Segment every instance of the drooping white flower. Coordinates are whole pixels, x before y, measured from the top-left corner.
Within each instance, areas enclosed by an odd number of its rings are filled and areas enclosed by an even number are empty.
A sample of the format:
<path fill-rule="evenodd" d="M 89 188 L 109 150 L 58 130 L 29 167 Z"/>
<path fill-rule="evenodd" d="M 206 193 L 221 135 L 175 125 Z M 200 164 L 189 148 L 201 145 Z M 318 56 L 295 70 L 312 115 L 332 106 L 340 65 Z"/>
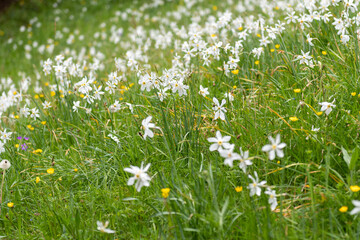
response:
<path fill-rule="evenodd" d="M 211 151 L 220 150 L 224 149 L 222 148 L 229 149 L 231 145 L 227 142 L 229 142 L 231 138 L 230 136 L 226 136 L 222 137 L 222 133 L 221 135 L 220 131 L 217 131 L 216 133 L 216 137 L 212 137 L 207 139 L 208 141 L 214 143 L 210 146 L 209 150 Z"/>
<path fill-rule="evenodd" d="M 145 141 L 147 136 L 151 138 L 155 135 L 154 134 L 150 128 L 159 128 L 155 126 L 155 124 L 150 122 L 152 118 L 152 116 L 148 116 L 146 119 L 142 120 L 142 128 L 144 131 L 144 133 L 143 137 Z"/>
<path fill-rule="evenodd" d="M 352 215 L 358 214 L 360 211 L 360 201 L 356 200 L 352 200 L 353 205 L 355 206 L 354 209 L 349 213 Z"/>
<path fill-rule="evenodd" d="M 129 186 L 134 184 L 135 183 L 135 187 L 138 192 L 140 192 L 141 188 L 144 186 L 148 187 L 150 185 L 149 183 L 151 179 L 149 175 L 146 173 L 148 170 L 150 166 L 150 163 L 145 166 L 145 169 L 143 166 L 143 161 L 140 168 L 135 166 L 130 166 L 130 168 L 125 168 L 124 171 L 128 172 L 134 175 L 133 177 L 130 177 L 127 183 Z"/>
<path fill-rule="evenodd" d="M 240 148 L 240 160 L 239 158 L 240 162 L 239 167 L 244 171 L 242 172 L 246 173 L 247 166 L 252 165 L 252 161 L 249 158 L 249 151 L 247 151 L 243 152 L 241 146 Z"/>
<path fill-rule="evenodd" d="M 276 194 L 275 190 L 271 190 L 270 188 L 266 188 L 268 189 L 264 192 L 269 196 L 268 202 L 270 205 L 272 211 L 275 210 L 277 205 L 278 205 L 277 201 Z"/>
<path fill-rule="evenodd" d="M 97 222 L 97 228 L 100 232 L 107 233 L 115 233 L 116 231 L 106 228 L 109 224 L 109 221 L 106 221 L 104 225 L 102 222 L 98 221 Z"/>
<path fill-rule="evenodd" d="M 80 107 L 80 101 L 73 101 L 73 105 L 74 104 L 72 108 L 74 112 L 77 112 L 79 107 Z"/>
<path fill-rule="evenodd" d="M 120 146 L 120 142 L 119 138 L 111 133 L 109 133 L 108 136 L 109 137 L 114 141 Z"/>
<path fill-rule="evenodd" d="M 271 160 L 275 159 L 276 155 L 280 158 L 283 158 L 284 156 L 283 148 L 287 146 L 286 145 L 285 143 L 281 143 L 280 136 L 280 134 L 277 134 L 276 139 L 270 136 L 268 138 L 271 143 L 262 147 L 262 151 L 267 152 L 268 152 L 269 156 L 270 161 Z"/>
<path fill-rule="evenodd" d="M 253 177 L 249 174 L 248 177 L 254 182 L 249 184 L 248 189 L 250 189 L 250 196 L 256 195 L 259 196 L 261 195 L 261 187 L 263 187 L 266 183 L 266 181 L 263 181 L 259 182 L 259 180 L 257 172 L 255 170 L 254 174 L 255 178 Z"/>
<path fill-rule="evenodd" d="M 214 106 L 213 108 L 215 116 L 214 115 L 214 120 L 218 119 L 220 117 L 221 120 L 225 120 L 225 115 L 224 113 L 228 111 L 222 106 L 227 103 L 225 99 L 222 100 L 221 105 L 218 100 L 218 98 L 217 100 L 214 96 L 213 100 Z"/>

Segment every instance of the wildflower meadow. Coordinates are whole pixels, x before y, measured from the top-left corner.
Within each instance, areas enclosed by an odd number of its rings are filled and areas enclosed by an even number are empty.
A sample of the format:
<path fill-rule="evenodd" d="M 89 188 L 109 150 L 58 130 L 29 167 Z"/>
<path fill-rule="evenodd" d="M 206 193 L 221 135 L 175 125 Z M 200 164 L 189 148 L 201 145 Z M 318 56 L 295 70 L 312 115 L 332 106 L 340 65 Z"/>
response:
<path fill-rule="evenodd" d="M 324 239 L 360 239 L 360 69 L 360 0 L 354 0 L 114 0 L 18 0 L 0 11 L 0 239 Z"/>

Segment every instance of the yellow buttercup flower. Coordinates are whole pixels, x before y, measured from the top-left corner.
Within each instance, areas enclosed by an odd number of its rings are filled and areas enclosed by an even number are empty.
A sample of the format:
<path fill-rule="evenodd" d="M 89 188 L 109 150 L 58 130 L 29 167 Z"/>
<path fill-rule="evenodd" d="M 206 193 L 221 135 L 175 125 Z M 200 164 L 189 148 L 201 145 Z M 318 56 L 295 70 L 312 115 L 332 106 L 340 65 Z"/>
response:
<path fill-rule="evenodd" d="M 290 117 L 289 119 L 294 122 L 300 120 L 298 118 L 294 116 L 295 117 Z"/>
<path fill-rule="evenodd" d="M 275 48 L 279 49 L 277 48 L 280 48 L 280 44 L 276 44 L 275 47 Z"/>
<path fill-rule="evenodd" d="M 162 190 L 161 188 L 162 196 L 163 198 L 167 198 L 169 196 L 170 188 L 163 188 Z"/>
<path fill-rule="evenodd" d="M 352 185 L 351 187 L 350 185 L 350 189 L 352 192 L 356 192 L 360 191 L 360 187 L 357 185 Z"/>
<path fill-rule="evenodd" d="M 347 206 L 343 206 L 338 210 L 343 213 L 344 213 L 348 211 L 348 207 Z"/>
<path fill-rule="evenodd" d="M 36 177 L 36 183 L 39 183 L 40 181 L 40 177 Z"/>
<path fill-rule="evenodd" d="M 237 69 L 232 71 L 231 72 L 235 75 L 237 75 L 239 72 L 239 70 Z"/>
<path fill-rule="evenodd" d="M 48 170 L 47 168 L 47 173 L 50 174 L 54 174 L 54 170 L 55 172 L 54 168 L 49 168 Z"/>
<path fill-rule="evenodd" d="M 75 167 L 74 172 L 78 172 L 78 169 L 76 168 Z"/>
<path fill-rule="evenodd" d="M 42 121 L 41 124 L 44 125 L 46 124 L 46 121 Z"/>
<path fill-rule="evenodd" d="M 50 95 L 53 96 L 55 96 L 56 93 L 53 91 L 51 91 Z"/>
<path fill-rule="evenodd" d="M 241 192 L 243 189 L 243 187 L 241 186 L 237 186 L 235 189 L 236 192 Z"/>
<path fill-rule="evenodd" d="M 11 208 L 15 205 L 14 204 L 13 202 L 9 202 L 8 204 L 7 202 L 7 205 L 10 209 Z"/>
<path fill-rule="evenodd" d="M 301 89 L 294 89 L 293 91 L 296 93 L 300 93 L 301 91 Z"/>
<path fill-rule="evenodd" d="M 255 63 L 257 65 L 261 62 L 258 60 L 256 60 Z"/>
<path fill-rule="evenodd" d="M 352 92 L 351 95 L 354 96 L 356 95 L 356 92 Z"/>

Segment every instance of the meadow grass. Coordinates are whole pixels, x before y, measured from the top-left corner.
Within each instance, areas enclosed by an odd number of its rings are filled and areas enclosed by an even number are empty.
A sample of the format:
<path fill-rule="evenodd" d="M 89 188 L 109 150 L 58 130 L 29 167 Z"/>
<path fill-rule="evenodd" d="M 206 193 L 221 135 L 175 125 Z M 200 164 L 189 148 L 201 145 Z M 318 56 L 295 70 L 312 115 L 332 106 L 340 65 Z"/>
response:
<path fill-rule="evenodd" d="M 0 218 L 0 235 L 7 239 L 359 239 L 360 223 L 358 217 L 349 213 L 354 207 L 352 200 L 359 199 L 358 175 L 360 90 L 359 83 L 359 42 L 358 25 L 354 22 L 345 28 L 350 40 L 345 45 L 331 23 L 347 10 L 351 16 L 357 16 L 358 8 L 353 14 L 341 1 L 337 6 L 329 5 L 327 10 L 333 14 L 329 23 L 319 20 L 311 22 L 302 30 L 299 23 L 286 25 L 282 33 L 265 46 L 258 59 L 251 51 L 258 47 L 266 29 L 253 29 L 236 54 L 223 49 L 228 42 L 232 46 L 239 40 L 238 33 L 250 28 L 245 22 L 240 29 L 230 24 L 215 30 L 214 37 L 205 26 L 212 14 L 218 20 L 227 10 L 233 13 L 232 18 L 254 16 L 254 23 L 260 14 L 266 21 L 266 26 L 273 26 L 278 20 L 285 23 L 290 7 L 281 1 L 269 1 L 267 6 L 258 1 L 245 4 L 246 11 L 238 12 L 235 1 L 196 1 L 192 7 L 185 7 L 192 1 L 170 1 L 156 7 L 150 7 L 150 1 L 41 1 L 19 2 L 0 15 L 0 66 L 2 83 L 0 90 L 6 95 L 1 100 L 1 138 L 5 139 L 3 131 L 12 132 L 11 138 L 3 141 L 5 145 L 0 158 L 10 160 L 11 166 L 6 172 Z M 181 70 L 187 70 L 183 81 L 189 88 L 186 95 L 170 92 L 162 102 L 155 87 L 150 92 L 141 90 L 140 78 L 153 72 L 159 77 L 164 75 L 163 70 L 172 68 L 176 54 L 180 56 Z M 200 51 L 187 62 L 181 49 L 183 42 L 191 43 L 190 36 L 177 36 L 172 21 L 189 33 L 196 16 L 200 16 L 204 41 L 211 47 L 222 40 L 218 58 L 212 57 L 208 66 L 204 66 Z M 224 136 L 231 136 L 230 142 L 236 146 L 234 152 L 249 150 L 251 163 L 245 172 L 238 167 L 237 159 L 231 169 L 217 151 L 210 151 L 208 138 L 215 137 L 217 130 Z M 150 186 L 141 188 L 140 192 L 127 184 L 131 174 L 123 169 L 149 163 Z M 91 83 L 92 88 L 102 87 L 103 95 L 92 103 L 88 103 L 76 84 L 91 72 L 95 73 L 95 82 Z M 55 72 L 56 56 L 61 55 L 81 65 L 83 76 L 67 73 L 60 77 Z M 261 147 L 269 143 L 268 136 L 281 135 L 281 142 L 286 143 L 284 157 L 271 160 Z M 232 102 L 227 96 L 225 119 L 214 119 L 213 96 L 221 102 L 225 93 L 231 94 Z M 267 180 L 260 196 L 250 195 L 251 178 L 256 170 L 260 180 Z M 105 90 L 112 71 L 124 76 L 112 94 Z M 144 138 L 144 119 L 152 115 L 154 137 Z M 302 64 L 296 59 L 302 52 L 310 52 L 314 66 Z M 277 206 L 273 210 L 268 202 L 270 195 L 263 192 L 268 188 L 276 190 Z M 139 51 L 137 70 L 131 68 L 127 62 L 132 59 L 128 50 Z M 39 116 L 32 118 L 21 113 L 24 106 L 40 109 Z M 224 63 L 236 55 L 239 61 L 229 73 L 225 73 Z M 117 232 L 108 234 L 97 229 L 97 221 L 109 221 L 108 228 Z M 320 103 L 334 101 L 330 115 L 320 111 Z M 156 42 L 160 35 L 170 32 L 169 42 L 157 47 Z M 49 57 L 54 63 L 49 75 L 44 73 L 43 64 Z M 116 67 L 114 58 L 125 59 L 124 72 Z M 119 28 L 124 28 L 117 43 L 111 40 L 111 36 Z M 210 94 L 204 98 L 199 92 L 200 85 L 208 88 Z M 97 60 L 103 65 L 92 71 L 92 65 Z M 111 110 L 116 100 L 122 106 L 116 111 Z M 309 45 L 306 34 L 312 35 L 314 47 Z M 77 100 L 81 106 L 76 112 L 72 109 Z M 43 106 L 44 101 L 50 102 L 52 106 L 46 110 Z M 180 18 L 168 14 L 179 11 Z M 13 86 L 5 82 L 8 77 L 12 79 Z M 306 9 L 298 14 L 312 14 Z M 290 1 L 294 7 L 301 1 Z M 75 40 L 66 42 L 72 34 Z M 118 138 L 117 143 L 109 134 Z M 148 50 L 144 50 L 149 39 Z M 10 106 L 3 107 L 10 100 Z"/>

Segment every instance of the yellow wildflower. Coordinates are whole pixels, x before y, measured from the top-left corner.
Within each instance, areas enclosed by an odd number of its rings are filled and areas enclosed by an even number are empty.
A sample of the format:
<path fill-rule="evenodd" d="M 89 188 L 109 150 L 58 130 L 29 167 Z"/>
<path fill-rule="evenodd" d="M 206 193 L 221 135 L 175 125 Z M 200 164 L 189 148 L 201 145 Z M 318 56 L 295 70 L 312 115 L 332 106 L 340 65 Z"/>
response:
<path fill-rule="evenodd" d="M 163 198 L 167 198 L 169 196 L 170 188 L 163 188 L 162 190 L 161 188 L 162 196 Z"/>
<path fill-rule="evenodd" d="M 352 192 L 356 192 L 360 191 L 360 187 L 357 185 L 352 185 L 351 187 L 350 185 L 350 189 Z"/>
<path fill-rule="evenodd" d="M 348 207 L 347 206 L 343 206 L 338 210 L 343 213 L 344 213 L 348 211 Z"/>
<path fill-rule="evenodd" d="M 239 72 L 239 70 L 237 69 L 232 71 L 231 72 L 235 75 L 237 75 Z"/>

